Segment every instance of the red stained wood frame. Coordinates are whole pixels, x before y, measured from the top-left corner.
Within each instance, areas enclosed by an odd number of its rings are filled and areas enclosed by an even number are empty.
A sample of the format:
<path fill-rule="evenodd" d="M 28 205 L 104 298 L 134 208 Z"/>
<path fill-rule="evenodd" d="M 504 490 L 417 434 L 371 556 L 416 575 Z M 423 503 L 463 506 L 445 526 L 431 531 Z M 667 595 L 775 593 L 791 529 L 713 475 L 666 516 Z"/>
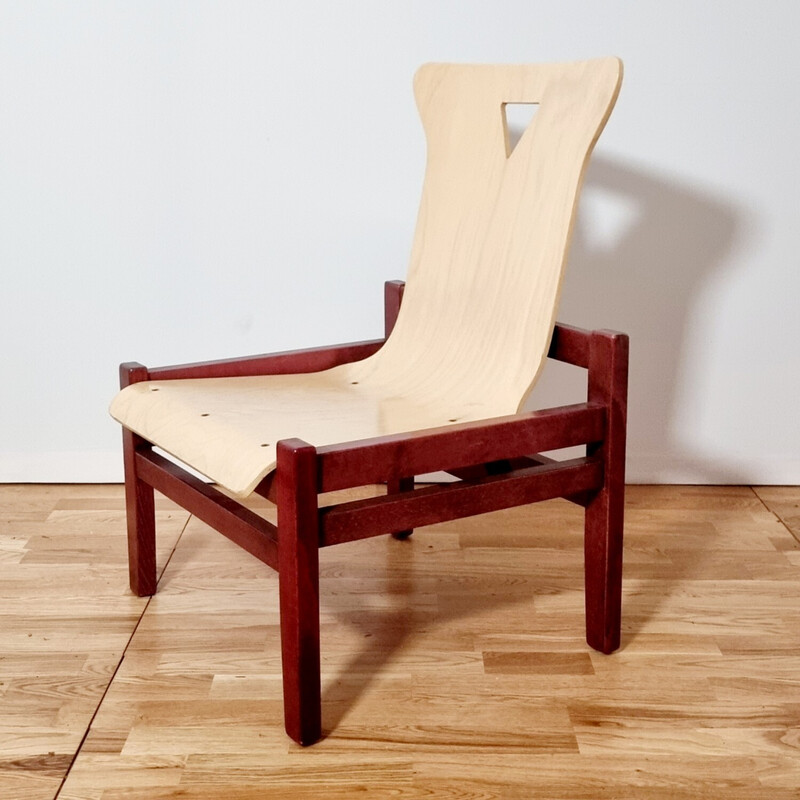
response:
<path fill-rule="evenodd" d="M 164 380 L 194 378 L 235 377 L 278 374 L 295 374 L 321 371 L 343 364 L 363 359 L 376 352 L 384 342 L 383 338 L 368 341 L 253 356 L 155 368 L 148 370 L 149 380 Z"/>
<path fill-rule="evenodd" d="M 583 368 L 588 368 L 591 338 L 591 332 L 572 326 L 561 323 L 556 323 L 548 353 L 549 358 Z"/>
<path fill-rule="evenodd" d="M 147 596 L 155 593 L 157 584 L 154 498 L 153 487 L 142 479 L 138 471 L 136 460 L 137 451 L 150 451 L 150 444 L 128 429 L 122 428 L 125 484 L 129 577 L 131 591 L 138 596 Z M 147 379 L 147 368 L 137 362 L 128 362 L 120 365 L 119 371 L 121 388 Z"/>
<path fill-rule="evenodd" d="M 486 464 L 447 470 L 448 473 L 463 480 L 468 480 L 491 475 L 501 475 L 516 470 L 533 466 L 560 463 L 555 459 L 539 453 L 531 455 L 512 459 L 504 459 Z M 590 500 L 592 493 L 584 491 L 561 496 L 566 500 L 585 507 Z"/>
<path fill-rule="evenodd" d="M 388 339 L 395 325 L 398 316 L 404 293 L 405 286 L 405 282 L 397 280 L 386 281 L 384 285 L 384 305 L 385 337 Z"/>
<path fill-rule="evenodd" d="M 591 334 L 588 392 L 589 401 L 603 405 L 607 418 L 607 431 L 602 441 L 589 444 L 586 454 L 603 460 L 605 475 L 602 488 L 591 497 L 585 512 L 585 591 L 587 642 L 595 649 L 608 654 L 619 647 L 621 623 L 621 591 L 625 482 L 625 463 L 629 340 L 626 335 L 610 331 L 596 331 Z"/>
<path fill-rule="evenodd" d="M 239 503 L 162 456 L 149 450 L 145 450 L 136 454 L 136 469 L 140 479 L 174 501 L 204 522 L 274 569 L 278 569 L 277 528 L 268 521 L 243 506 Z"/>
<path fill-rule="evenodd" d="M 386 482 L 399 474 L 403 476 L 417 475 L 495 461 L 501 458 L 513 458 L 537 452 L 602 441 L 605 429 L 605 409 L 599 404 L 583 403 L 487 420 L 460 424 L 321 447 L 317 451 L 320 462 L 319 490 L 325 492 L 372 483 Z"/>
<path fill-rule="evenodd" d="M 387 494 L 395 494 L 414 491 L 415 486 L 415 482 L 414 478 L 401 477 L 399 478 L 393 478 L 387 481 Z M 404 528 L 406 529 L 392 530 L 392 536 L 398 540 L 404 540 L 413 534 L 413 528 Z"/>
<path fill-rule="evenodd" d="M 277 443 L 278 468 L 256 491 L 277 500 L 278 528 L 151 449 L 152 445 L 126 429 L 123 433 L 131 588 L 138 595 L 152 594 L 156 589 L 154 487 L 279 572 L 286 732 L 300 744 L 311 744 L 321 736 L 319 622 L 319 547 L 387 533 L 405 539 L 418 526 L 560 496 L 585 506 L 586 641 L 606 654 L 619 647 L 628 351 L 628 336 L 610 331 L 586 331 L 559 323 L 555 328 L 548 356 L 588 370 L 588 399 L 585 403 L 499 418 L 316 448 L 297 439 Z M 144 380 L 308 372 L 363 358 L 376 351 L 384 340 L 366 342 L 244 358 L 149 369 L 135 362 L 120 365 L 121 386 Z M 387 482 L 388 495 L 318 509 L 318 493 L 383 481 Z M 384 287 L 386 337 L 392 332 L 399 311 L 405 284 L 391 280 Z M 462 479 L 456 484 L 415 488 L 414 475 L 445 470 Z M 585 443 L 587 457 L 558 462 L 539 453 Z"/>
<path fill-rule="evenodd" d="M 430 486 L 412 491 L 344 503 L 321 510 L 320 545 L 326 546 L 376 535 L 376 531 L 402 531 L 412 527 L 442 522 L 580 492 L 599 489 L 603 483 L 603 465 L 599 458 L 579 458 L 551 465 L 539 465 L 516 470 L 507 474 L 490 476 L 439 486 Z"/>
<path fill-rule="evenodd" d="M 285 727 L 289 736 L 301 745 L 312 744 L 321 737 L 320 631 L 319 614 L 319 517 L 317 507 L 316 474 L 317 462 L 315 448 L 298 439 L 280 441 L 277 446 L 277 485 L 279 541 L 278 552 L 279 559 L 280 613 Z"/>

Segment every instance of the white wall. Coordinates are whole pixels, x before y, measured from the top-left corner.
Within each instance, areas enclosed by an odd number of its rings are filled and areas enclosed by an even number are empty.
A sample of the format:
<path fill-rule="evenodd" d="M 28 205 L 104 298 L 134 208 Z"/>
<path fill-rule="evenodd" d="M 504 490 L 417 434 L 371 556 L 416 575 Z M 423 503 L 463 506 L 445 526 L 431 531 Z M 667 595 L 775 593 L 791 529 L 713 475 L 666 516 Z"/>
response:
<path fill-rule="evenodd" d="M 380 333 L 382 281 L 405 274 L 422 175 L 425 148 L 410 89 L 414 67 L 427 60 L 498 62 L 567 60 L 617 53 L 627 63 L 622 95 L 590 166 L 560 319 L 577 324 L 626 330 L 633 340 L 629 471 L 631 480 L 800 483 L 800 426 L 797 422 L 800 271 L 797 199 L 800 185 L 799 6 L 794 0 L 752 2 L 497 1 L 426 2 L 44 2 L 0 1 L 0 359 L 0 481 L 87 481 L 120 479 L 119 432 L 106 413 L 121 359 L 153 365 L 372 337 Z M 576 380 L 558 368 L 547 372 L 538 399 L 557 402 Z"/>

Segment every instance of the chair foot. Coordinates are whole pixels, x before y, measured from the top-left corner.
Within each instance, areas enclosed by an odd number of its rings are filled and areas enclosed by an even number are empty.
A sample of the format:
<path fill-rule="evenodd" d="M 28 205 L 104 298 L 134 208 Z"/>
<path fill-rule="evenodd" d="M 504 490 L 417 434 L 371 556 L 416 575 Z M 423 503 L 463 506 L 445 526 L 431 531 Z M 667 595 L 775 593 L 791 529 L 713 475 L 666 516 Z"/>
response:
<path fill-rule="evenodd" d="M 306 601 L 298 599 L 301 582 L 299 574 L 288 574 L 282 570 L 280 574 L 282 662 L 285 730 L 288 736 L 302 746 L 312 745 L 321 738 L 321 692 L 319 622 L 318 607 L 311 608 L 317 598 Z"/>
<path fill-rule="evenodd" d="M 586 508 L 585 525 L 585 555 L 586 629 L 587 643 L 596 650 L 608 654 L 620 647 L 621 626 L 622 544 L 624 492 L 612 493 L 606 488 L 599 492 Z"/>
<path fill-rule="evenodd" d="M 409 478 L 390 479 L 387 483 L 387 493 L 392 494 L 409 491 L 413 491 L 415 483 L 413 477 Z M 396 531 L 391 534 L 394 539 L 402 541 L 408 539 L 413 533 L 413 529 L 405 529 L 407 530 Z"/>
<path fill-rule="evenodd" d="M 135 459 L 136 447 L 143 441 L 130 431 L 124 429 L 123 434 L 128 553 L 130 587 L 133 593 L 139 596 L 153 595 L 157 588 L 154 494 L 153 488 L 139 479 L 136 470 Z"/>

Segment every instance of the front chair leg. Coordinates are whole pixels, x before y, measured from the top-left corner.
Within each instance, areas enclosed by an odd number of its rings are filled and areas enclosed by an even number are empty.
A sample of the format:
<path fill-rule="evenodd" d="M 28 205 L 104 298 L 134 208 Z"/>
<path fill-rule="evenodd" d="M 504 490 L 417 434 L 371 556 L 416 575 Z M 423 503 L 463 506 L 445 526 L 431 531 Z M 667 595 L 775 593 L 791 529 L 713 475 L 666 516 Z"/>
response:
<path fill-rule="evenodd" d="M 321 737 L 320 626 L 319 621 L 319 526 L 317 498 L 317 461 L 315 448 L 297 439 L 279 441 L 277 448 L 278 563 L 280 595 L 280 616 L 285 727 L 288 735 L 300 745 L 311 745 Z"/>
<path fill-rule="evenodd" d="M 607 654 L 619 648 L 621 635 L 621 592 L 623 515 L 624 493 L 607 487 L 598 492 L 586 508 L 585 525 L 585 574 L 587 643 L 595 649 Z"/>

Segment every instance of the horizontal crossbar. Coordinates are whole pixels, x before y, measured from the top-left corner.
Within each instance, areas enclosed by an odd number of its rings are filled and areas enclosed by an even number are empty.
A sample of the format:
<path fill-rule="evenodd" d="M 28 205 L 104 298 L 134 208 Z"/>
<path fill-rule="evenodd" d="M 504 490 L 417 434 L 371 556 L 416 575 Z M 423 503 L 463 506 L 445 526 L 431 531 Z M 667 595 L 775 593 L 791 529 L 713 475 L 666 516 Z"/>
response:
<path fill-rule="evenodd" d="M 540 501 L 600 489 L 603 482 L 603 463 L 597 458 L 579 458 L 566 461 L 534 466 L 509 473 L 439 486 L 432 486 L 407 492 L 354 501 L 320 509 L 320 546 L 326 546 L 387 533 L 405 530 L 430 524 Z"/>
<path fill-rule="evenodd" d="M 579 404 L 413 432 L 385 436 L 318 448 L 319 464 L 319 491 L 324 492 L 373 483 L 380 483 L 399 476 L 414 476 L 442 470 L 449 470 L 504 459 L 512 459 L 537 452 L 602 441 L 605 430 L 606 410 L 601 404 Z"/>
<path fill-rule="evenodd" d="M 277 527 L 162 456 L 149 450 L 139 450 L 136 455 L 136 468 L 140 479 L 171 499 L 266 564 L 277 570 L 278 561 L 277 550 Z"/>
<path fill-rule="evenodd" d="M 486 464 L 446 470 L 448 474 L 463 480 L 470 480 L 491 475 L 499 475 L 524 468 L 538 465 L 559 463 L 556 459 L 539 453 L 512 459 L 504 459 Z M 591 498 L 591 493 L 581 492 L 577 494 L 567 495 L 563 498 L 585 508 Z"/>

